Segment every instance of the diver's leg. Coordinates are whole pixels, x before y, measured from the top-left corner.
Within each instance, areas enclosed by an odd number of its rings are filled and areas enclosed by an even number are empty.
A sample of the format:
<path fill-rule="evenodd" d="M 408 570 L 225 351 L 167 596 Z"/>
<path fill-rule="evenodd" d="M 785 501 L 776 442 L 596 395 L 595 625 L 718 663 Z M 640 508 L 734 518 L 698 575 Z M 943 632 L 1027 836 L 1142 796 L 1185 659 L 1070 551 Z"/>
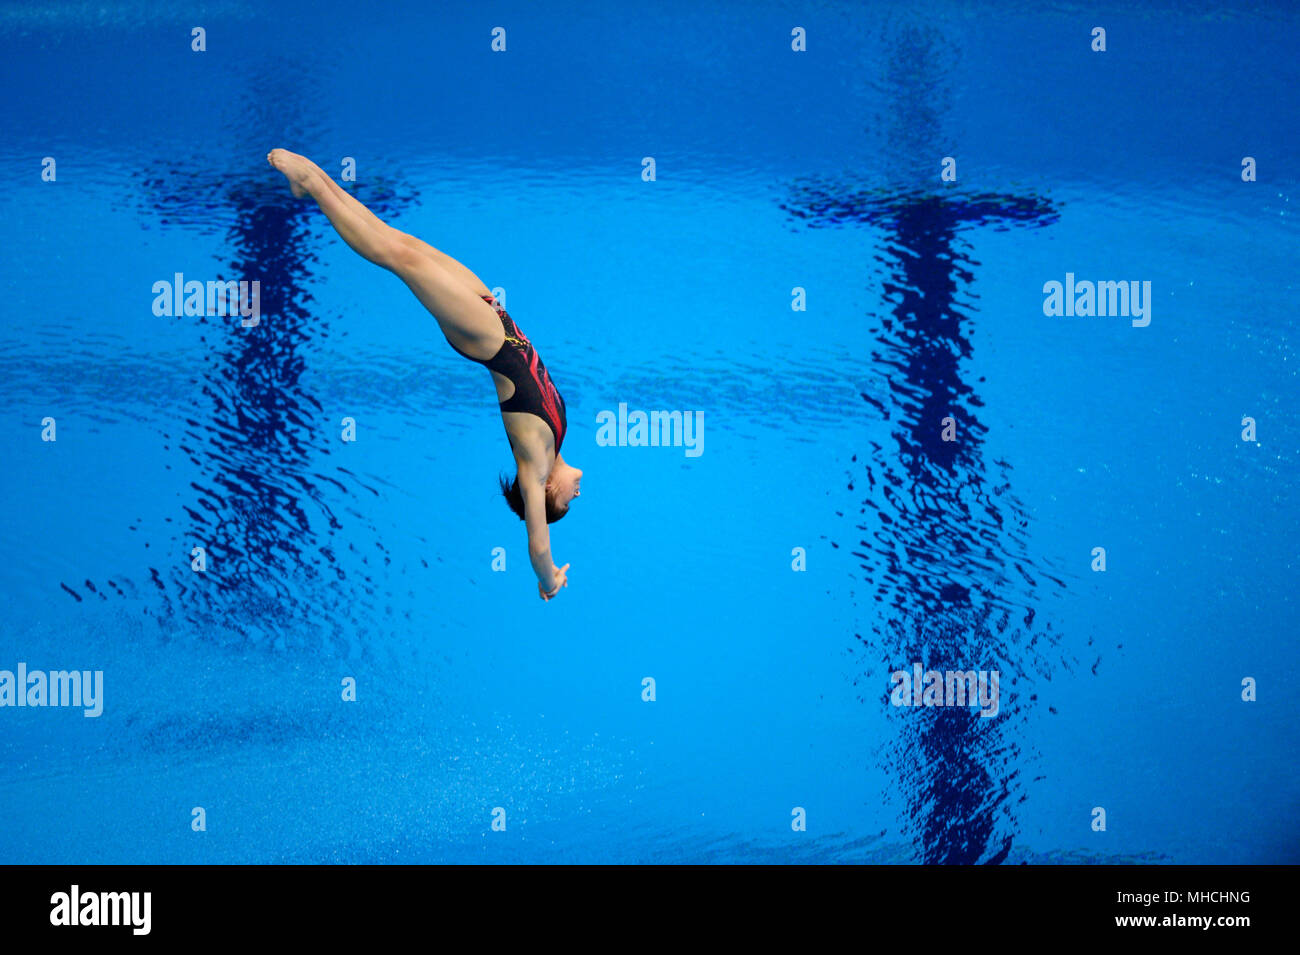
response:
<path fill-rule="evenodd" d="M 333 193 L 347 205 L 362 216 L 376 228 L 391 229 L 400 240 L 412 248 L 425 254 L 455 277 L 462 279 L 477 295 L 489 295 L 491 290 L 470 269 L 455 259 L 415 236 L 390 226 L 381 220 L 362 203 L 344 189 L 322 170 L 325 181 Z"/>
<path fill-rule="evenodd" d="M 412 248 L 432 258 L 437 264 L 462 281 L 477 295 L 491 295 L 491 290 L 470 269 L 449 255 L 435 248 L 417 237 L 401 231 L 394 229 L 400 240 Z"/>
<path fill-rule="evenodd" d="M 281 148 L 268 153 L 268 162 L 286 176 L 295 196 L 309 196 L 316 201 L 342 239 L 362 257 L 398 275 L 437 320 L 444 334 L 453 345 L 475 358 L 489 359 L 499 348 L 504 335 L 499 316 L 465 281 L 440 265 L 427 251 L 403 239 L 404 234 L 386 225 L 358 201 L 338 188 L 320 168 L 306 158 Z"/>

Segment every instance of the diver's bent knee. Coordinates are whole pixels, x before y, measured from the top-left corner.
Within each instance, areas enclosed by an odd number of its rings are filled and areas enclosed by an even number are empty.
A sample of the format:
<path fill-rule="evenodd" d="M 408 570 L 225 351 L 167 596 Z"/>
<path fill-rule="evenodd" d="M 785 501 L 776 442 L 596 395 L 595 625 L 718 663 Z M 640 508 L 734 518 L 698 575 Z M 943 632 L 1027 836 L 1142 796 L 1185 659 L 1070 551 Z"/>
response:
<path fill-rule="evenodd" d="M 403 277 L 410 275 L 425 265 L 425 258 L 400 239 L 394 229 L 394 234 L 384 237 L 380 243 L 377 253 L 377 262 L 383 267 Z"/>

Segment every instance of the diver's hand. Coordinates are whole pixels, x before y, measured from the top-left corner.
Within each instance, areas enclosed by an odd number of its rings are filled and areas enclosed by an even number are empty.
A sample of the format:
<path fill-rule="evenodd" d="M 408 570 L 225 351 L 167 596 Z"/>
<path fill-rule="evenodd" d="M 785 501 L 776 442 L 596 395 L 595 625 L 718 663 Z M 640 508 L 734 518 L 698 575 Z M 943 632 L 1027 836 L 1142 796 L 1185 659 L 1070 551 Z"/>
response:
<path fill-rule="evenodd" d="M 555 582 L 554 588 L 548 592 L 544 587 L 541 581 L 538 583 L 539 595 L 544 601 L 548 601 L 558 595 L 560 589 L 567 586 L 567 571 L 571 565 L 567 563 L 562 567 L 557 568 L 553 567 L 553 578 Z"/>

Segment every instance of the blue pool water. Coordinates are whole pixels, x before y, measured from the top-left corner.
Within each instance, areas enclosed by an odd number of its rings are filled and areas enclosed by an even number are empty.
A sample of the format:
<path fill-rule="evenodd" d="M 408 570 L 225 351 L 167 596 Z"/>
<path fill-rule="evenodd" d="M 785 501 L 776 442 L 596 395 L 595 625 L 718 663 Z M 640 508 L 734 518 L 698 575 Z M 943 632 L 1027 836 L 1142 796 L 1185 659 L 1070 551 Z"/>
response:
<path fill-rule="evenodd" d="M 529 3 L 396 5 L 379 13 L 321 0 L 279 5 L 3 4 L 6 321 L 0 327 L 0 669 L 103 671 L 103 715 L 51 707 L 0 707 L 0 862 L 1298 862 L 1296 598 L 1296 177 L 1300 15 L 1288 4 L 1238 4 L 1205 15 L 1180 4 L 724 4 L 541 8 Z M 582 498 L 551 536 L 571 583 L 556 602 L 538 601 L 521 526 L 496 497 L 495 476 L 511 463 L 487 375 L 456 356 L 400 281 L 352 255 L 312 205 L 296 202 L 263 157 L 275 145 L 306 153 L 335 176 L 355 158 L 354 193 L 388 221 L 457 256 L 497 290 L 544 356 L 569 407 L 565 458 L 585 471 Z M 1000 673 L 999 711 L 891 705 L 892 674 L 914 665 Z M 261 320 L 154 315 L 152 285 L 174 277 L 260 281 Z M 599 444 L 597 416 L 620 406 L 702 413 L 704 451 Z M 1044 285 L 1077 279 L 1150 281 L 1150 320 L 1044 315 Z"/>

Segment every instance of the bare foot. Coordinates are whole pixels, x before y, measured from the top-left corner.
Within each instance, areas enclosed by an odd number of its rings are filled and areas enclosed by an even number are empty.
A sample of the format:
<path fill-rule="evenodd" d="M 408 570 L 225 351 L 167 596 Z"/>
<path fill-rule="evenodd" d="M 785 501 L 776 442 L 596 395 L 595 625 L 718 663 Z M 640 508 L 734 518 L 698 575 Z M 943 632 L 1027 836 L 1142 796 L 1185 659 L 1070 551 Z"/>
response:
<path fill-rule="evenodd" d="M 317 166 L 305 157 L 281 148 L 274 148 L 267 155 L 268 163 L 287 177 L 292 193 L 295 197 L 302 198 L 310 193 L 309 183 Z"/>

